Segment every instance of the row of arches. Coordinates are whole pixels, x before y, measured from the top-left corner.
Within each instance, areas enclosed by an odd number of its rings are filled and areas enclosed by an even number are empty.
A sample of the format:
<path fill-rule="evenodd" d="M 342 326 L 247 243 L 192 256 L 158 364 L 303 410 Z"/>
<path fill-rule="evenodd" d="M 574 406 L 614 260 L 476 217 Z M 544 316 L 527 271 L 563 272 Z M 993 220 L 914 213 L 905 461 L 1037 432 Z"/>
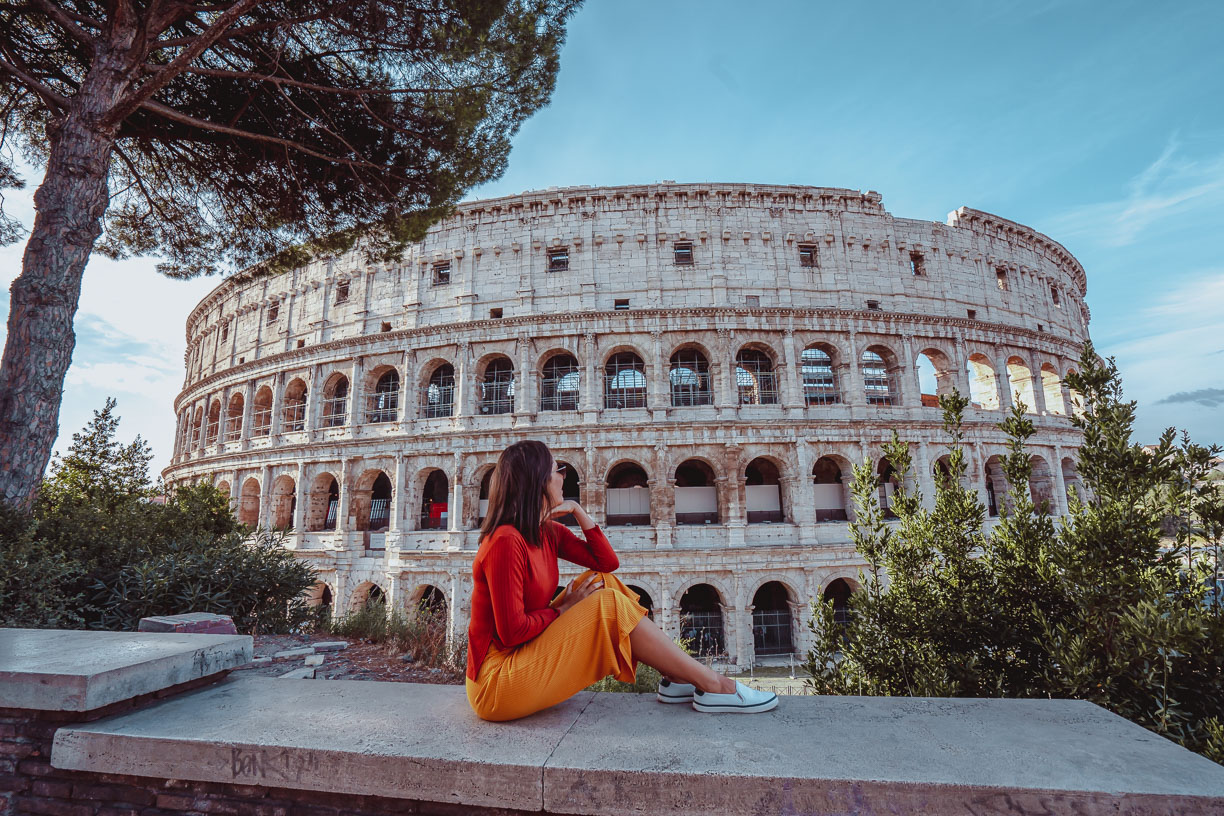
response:
<path fill-rule="evenodd" d="M 652 478 L 644 464 L 627 458 L 611 464 L 599 485 L 583 484 L 578 468 L 559 458 L 558 465 L 564 474 L 563 497 L 589 504 L 599 489 L 605 526 L 640 526 L 667 522 L 675 525 L 762 524 L 803 521 L 844 522 L 854 518 L 850 485 L 853 478 L 853 462 L 839 454 L 818 456 L 805 476 L 807 495 L 788 489 L 788 463 L 771 456 L 759 456 L 728 472 L 719 460 L 700 456 L 685 459 L 665 474 L 662 484 Z M 487 511 L 493 467 L 489 463 L 476 470 L 480 492 L 475 510 L 451 525 L 453 486 L 445 470 L 431 466 L 416 473 L 413 507 L 397 507 L 392 475 L 377 467 L 365 469 L 345 491 L 338 475 L 325 469 L 300 488 L 293 476 L 283 473 L 273 479 L 265 503 L 260 479 L 252 475 L 243 480 L 235 496 L 237 518 L 246 525 L 317 532 L 339 530 L 382 532 L 391 529 L 396 515 L 406 523 L 396 529 L 460 529 L 479 526 Z M 1035 505 L 1053 514 L 1060 511 L 1053 468 L 1043 456 L 1032 454 L 1029 489 Z M 980 482 L 989 514 L 996 517 L 1006 505 L 1008 486 L 1002 467 L 1002 455 L 995 454 L 983 463 Z M 899 479 L 888 460 L 882 457 L 875 462 L 881 509 L 888 516 Z M 1072 457 L 1063 457 L 1058 464 L 1066 496 L 1082 490 Z M 950 471 L 946 454 L 931 463 L 932 484 Z M 231 493 L 230 483 L 222 481 L 217 487 Z M 304 502 L 301 515 L 297 514 L 299 500 Z M 562 522 L 576 523 L 567 515 Z"/>
<path fill-rule="evenodd" d="M 878 406 L 900 406 L 907 391 L 917 394 L 915 404 L 931 406 L 955 387 L 970 396 L 973 405 L 982 410 L 999 410 L 1022 402 L 1031 413 L 1043 409 L 1057 416 L 1080 410 L 1079 396 L 1064 392 L 1061 374 L 1051 361 L 1037 367 L 1037 379 L 1025 359 L 1014 354 L 994 362 L 982 352 L 970 353 L 959 376 L 948 352 L 934 347 L 923 348 L 915 357 L 913 386 L 903 386 L 903 360 L 887 344 L 871 344 L 858 355 L 853 370 L 835 343 L 815 342 L 800 351 L 795 397 L 808 406 L 857 402 Z M 279 407 L 272 386 L 259 386 L 247 406 L 244 392 L 232 393 L 225 404 L 215 396 L 180 414 L 176 447 L 179 452 L 243 438 L 266 436 L 274 432 L 299 432 L 310 426 L 325 428 L 396 422 L 407 413 L 402 375 L 393 365 L 379 365 L 363 375 L 359 391 L 353 388 L 347 373 L 334 371 L 323 379 L 318 409 L 311 409 L 307 382 L 295 376 L 282 389 Z M 721 399 L 714 364 L 706 346 L 686 342 L 669 356 L 660 395 L 672 408 L 710 406 L 725 399 L 740 405 L 780 405 L 786 399 L 784 384 L 785 363 L 768 344 L 748 343 L 739 348 L 731 362 L 732 377 Z M 488 354 L 475 365 L 471 412 L 483 415 L 509 414 L 517 410 L 572 411 L 582 406 L 585 372 L 574 352 L 559 350 L 543 355 L 530 383 L 538 392 L 530 407 L 523 404 L 523 381 L 511 358 L 503 354 Z M 621 347 L 607 355 L 602 364 L 602 408 L 609 410 L 650 407 L 652 370 L 636 349 Z M 420 418 L 453 417 L 458 409 L 460 384 L 453 363 L 438 358 L 424 367 L 418 382 Z M 847 392 L 848 381 L 856 381 L 855 388 Z"/>

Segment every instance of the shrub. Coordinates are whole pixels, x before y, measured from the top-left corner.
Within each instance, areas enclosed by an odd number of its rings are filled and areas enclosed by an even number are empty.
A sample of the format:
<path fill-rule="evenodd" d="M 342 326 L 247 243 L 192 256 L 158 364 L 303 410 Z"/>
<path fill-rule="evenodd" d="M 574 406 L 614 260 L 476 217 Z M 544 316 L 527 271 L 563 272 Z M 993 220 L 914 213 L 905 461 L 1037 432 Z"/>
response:
<path fill-rule="evenodd" d="M 381 602 L 371 602 L 361 608 L 334 619 L 326 618 L 320 620 L 317 631 L 386 645 L 390 651 L 412 655 L 414 664 L 439 669 L 455 674 L 461 674 L 466 670 L 467 647 L 466 638 L 457 637 L 448 642 L 446 615 L 441 611 L 423 605 L 408 613 L 398 609 L 389 609 Z"/>
<path fill-rule="evenodd" d="M 1224 490 L 1207 476 L 1216 448 L 1205 449 L 1167 430 L 1153 455 L 1130 442 L 1135 404 L 1122 401 L 1120 379 L 1112 359 L 1102 364 L 1088 345 L 1067 385 L 1084 395 L 1085 415 L 1071 419 L 1085 433 L 1077 464 L 1085 495 L 1070 497 L 1070 512 L 1060 528 L 1030 497 L 1027 440 L 1035 430 L 1019 405 L 1001 425 L 1011 441 L 1004 467 L 1010 486 L 1000 522 L 988 536 L 983 530 L 985 512 L 974 491 L 965 487 L 961 416 L 967 401 L 958 394 L 941 397 L 951 462 L 950 475 L 937 481 L 934 508 L 926 511 L 917 492 L 899 486 L 892 505 L 899 521 L 885 525 L 876 497 L 877 483 L 869 465 L 856 468 L 853 489 L 858 514 L 851 536 L 869 566 L 849 602 L 845 625 L 836 624 L 830 603 L 815 603 L 810 624 L 816 643 L 808 658 L 809 683 L 818 693 L 935 696 L 1064 697 L 1090 700 L 1221 763 L 1224 757 L 1224 604 L 1219 594 L 1221 541 L 1224 536 Z M 895 435 L 884 451 L 903 481 L 910 467 L 909 448 Z M 1162 544 L 1162 523 L 1174 536 Z"/>

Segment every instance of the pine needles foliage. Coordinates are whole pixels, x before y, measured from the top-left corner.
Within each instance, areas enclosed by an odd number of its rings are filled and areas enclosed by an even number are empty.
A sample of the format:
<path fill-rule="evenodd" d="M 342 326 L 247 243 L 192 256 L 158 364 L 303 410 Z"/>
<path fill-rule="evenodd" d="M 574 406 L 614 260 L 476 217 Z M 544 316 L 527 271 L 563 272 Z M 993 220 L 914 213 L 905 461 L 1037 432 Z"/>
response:
<path fill-rule="evenodd" d="M 976 491 L 968 485 L 962 418 L 969 401 L 956 392 L 940 397 L 950 467 L 936 475 L 934 500 L 929 510 L 913 485 L 910 447 L 895 433 L 883 449 L 899 481 L 890 506 L 897 521 L 887 521 L 877 498 L 879 483 L 869 462 L 856 467 L 852 490 L 857 513 L 851 528 L 852 542 L 867 564 L 840 623 L 829 601 L 817 601 L 809 624 L 815 644 L 807 659 L 808 684 L 819 694 L 837 694 L 1085 699 L 1092 701 L 1224 765 L 1224 577 L 1220 546 L 1224 535 L 1224 485 L 1210 478 L 1211 460 L 1221 449 L 1199 446 L 1169 428 L 1151 452 L 1131 440 L 1136 405 L 1123 399 L 1120 377 L 1113 360 L 1100 360 L 1089 343 L 1065 384 L 1083 397 L 1083 412 L 1070 419 L 1084 434 L 1077 461 L 1083 491 L 1069 491 L 1069 513 L 1060 523 L 1031 497 L 1028 442 L 1036 430 L 1020 404 L 999 425 L 1010 441 L 1003 467 L 1009 486 L 996 526 L 986 529 L 986 511 Z"/>

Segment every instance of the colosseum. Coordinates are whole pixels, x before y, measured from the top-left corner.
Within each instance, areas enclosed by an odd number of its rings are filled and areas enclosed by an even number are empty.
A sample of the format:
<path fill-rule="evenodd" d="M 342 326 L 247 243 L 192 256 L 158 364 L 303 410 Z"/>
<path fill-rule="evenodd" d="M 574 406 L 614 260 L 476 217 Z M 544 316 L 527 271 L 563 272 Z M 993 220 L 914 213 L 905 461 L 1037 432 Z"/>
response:
<path fill-rule="evenodd" d="M 566 496 L 580 499 L 622 555 L 622 574 L 666 631 L 690 638 L 702 651 L 741 667 L 805 652 L 810 599 L 845 600 L 862 564 L 849 539 L 851 468 L 864 460 L 875 465 L 885 506 L 896 481 L 880 450 L 894 428 L 912 446 L 916 484 L 929 504 L 945 450 L 937 396 L 955 388 L 973 399 L 966 416 L 969 480 L 994 517 L 1007 492 L 999 464 L 1006 442 L 996 425 L 1013 404 L 1022 403 L 1034 421 L 1032 493 L 1054 514 L 1065 514 L 1080 434 L 1068 421 L 1077 399 L 1062 383 L 1087 338 L 1086 272 L 1065 247 L 1025 225 L 963 207 L 942 223 L 893 217 L 875 192 L 797 186 L 665 184 L 554 189 L 462 204 L 395 264 L 368 264 L 357 251 L 266 279 L 222 282 L 187 319 L 186 385 L 175 401 L 178 432 L 167 484 L 208 480 L 230 494 L 241 521 L 287 531 L 286 543 L 321 574 L 314 598 L 342 612 L 377 597 L 394 606 L 429 604 L 444 611 L 453 634 L 466 631 L 471 570 L 492 467 L 505 446 L 527 437 L 547 441 L 566 470 Z"/>

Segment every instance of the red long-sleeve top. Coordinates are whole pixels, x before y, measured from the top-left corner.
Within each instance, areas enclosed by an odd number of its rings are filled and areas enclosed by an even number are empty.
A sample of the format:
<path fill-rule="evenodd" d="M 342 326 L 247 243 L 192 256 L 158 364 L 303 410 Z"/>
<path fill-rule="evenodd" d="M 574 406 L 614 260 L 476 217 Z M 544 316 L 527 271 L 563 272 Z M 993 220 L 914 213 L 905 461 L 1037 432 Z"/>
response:
<path fill-rule="evenodd" d="M 467 677 L 475 681 L 491 643 L 502 649 L 513 648 L 534 638 L 558 617 L 559 613 L 549 606 L 558 586 L 558 556 L 578 565 L 601 572 L 612 572 L 618 568 L 619 560 L 603 533 L 596 527 L 585 530 L 585 541 L 559 522 L 547 521 L 542 531 L 540 548 L 532 547 L 512 525 L 501 525 L 482 541 L 473 564 L 473 586 L 468 641 Z"/>

